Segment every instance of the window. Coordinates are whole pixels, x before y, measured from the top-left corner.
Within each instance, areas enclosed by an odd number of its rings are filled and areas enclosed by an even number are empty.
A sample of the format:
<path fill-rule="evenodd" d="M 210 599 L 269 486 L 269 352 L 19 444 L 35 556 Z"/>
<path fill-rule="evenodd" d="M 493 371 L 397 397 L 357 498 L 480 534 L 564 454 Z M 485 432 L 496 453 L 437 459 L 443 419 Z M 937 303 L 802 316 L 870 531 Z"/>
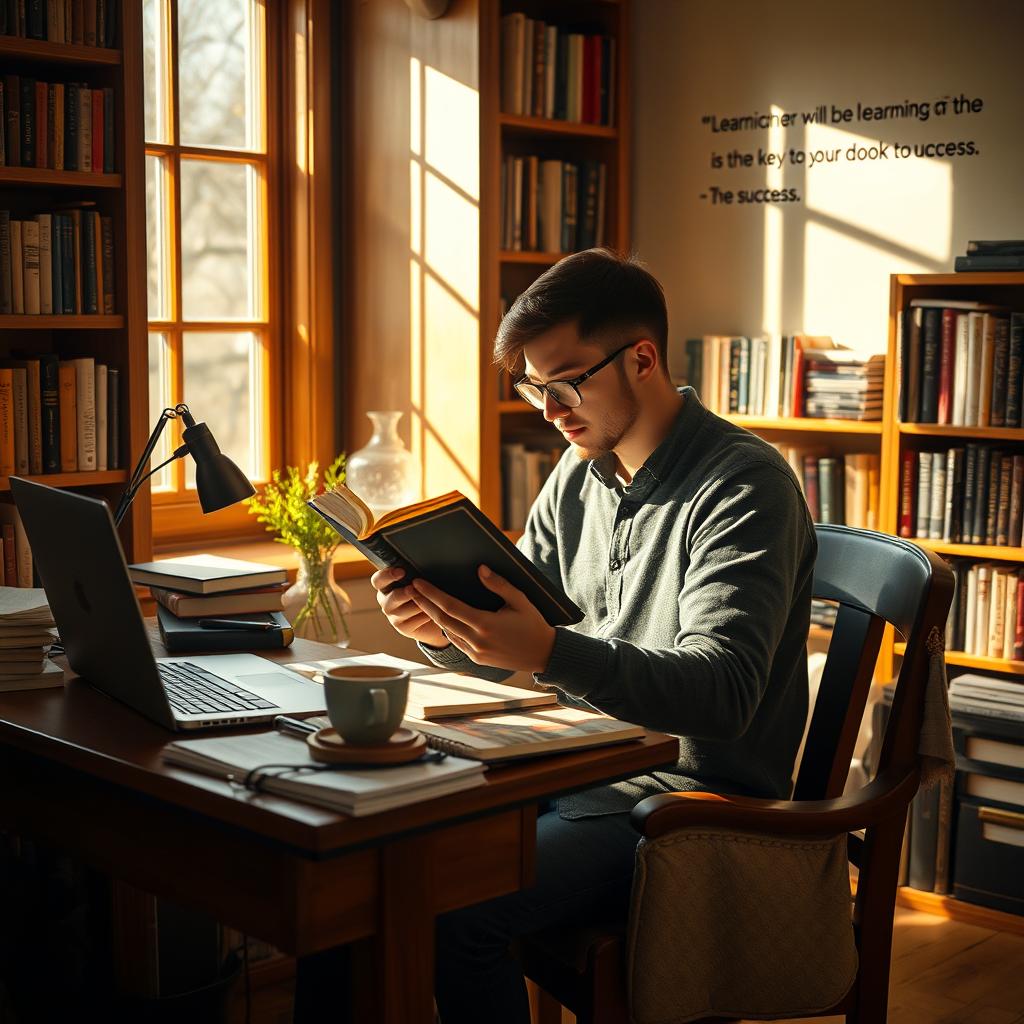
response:
<path fill-rule="evenodd" d="M 273 194 L 269 95 L 276 95 L 268 53 L 265 0 L 144 0 L 145 145 L 147 218 L 150 422 L 155 422 L 161 409 L 185 401 L 198 421 L 206 421 L 224 452 L 255 482 L 266 480 L 274 457 L 275 424 L 271 418 L 270 386 L 279 333 L 269 287 L 269 256 L 275 237 L 270 198 Z M 194 492 L 194 462 L 189 458 L 176 461 L 153 477 L 153 536 L 158 543 L 233 532 L 254 521 L 240 505 L 203 518 Z M 150 465 L 160 464 L 180 442 L 180 423 L 169 423 Z"/>

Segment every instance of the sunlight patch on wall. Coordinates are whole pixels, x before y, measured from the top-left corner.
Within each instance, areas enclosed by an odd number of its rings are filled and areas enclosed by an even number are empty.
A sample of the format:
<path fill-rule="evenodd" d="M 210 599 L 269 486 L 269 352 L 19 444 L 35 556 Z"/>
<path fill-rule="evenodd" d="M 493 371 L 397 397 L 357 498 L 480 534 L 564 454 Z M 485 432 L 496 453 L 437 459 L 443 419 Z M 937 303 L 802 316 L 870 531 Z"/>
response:
<path fill-rule="evenodd" d="M 474 380 L 467 383 L 467 357 L 475 364 L 479 345 L 478 318 L 427 271 L 424 282 L 423 347 L 429 357 L 415 376 L 422 376 L 422 395 L 424 494 L 439 494 L 452 489 L 460 490 L 474 501 L 479 501 L 479 480 L 475 469 L 479 464 L 479 384 Z"/>
<path fill-rule="evenodd" d="M 479 211 L 477 205 L 461 195 L 428 170 L 426 177 L 424 223 L 425 227 L 424 254 L 428 266 L 474 311 L 479 310 Z"/>
<path fill-rule="evenodd" d="M 479 201 L 479 95 L 477 91 L 428 66 L 425 73 L 425 156 L 427 163 L 473 199 Z"/>
<path fill-rule="evenodd" d="M 409 103 L 410 121 L 410 151 L 415 156 L 421 155 L 421 139 L 422 131 L 421 90 L 422 68 L 421 62 L 415 57 L 410 57 L 410 99 Z"/>
<path fill-rule="evenodd" d="M 784 250 L 782 211 L 771 204 L 765 204 L 764 216 L 763 268 L 762 291 L 762 315 L 761 330 L 772 335 L 782 335 L 782 306 Z M 780 126 L 772 126 L 768 133 L 768 148 L 770 152 L 778 152 L 783 146 L 786 131 Z M 773 167 L 766 171 L 765 187 L 780 190 L 783 186 L 783 169 Z M 783 109 L 772 103 L 770 114 L 783 114 Z"/>
<path fill-rule="evenodd" d="M 851 149 L 862 152 L 880 146 L 877 139 L 822 125 L 808 125 L 806 141 L 806 205 L 809 213 L 823 214 L 932 260 L 947 262 L 952 259 L 953 171 L 949 161 L 915 158 L 896 158 L 892 143 L 887 143 L 886 158 L 848 160 Z M 809 250 L 805 255 L 808 264 L 818 257 Z M 810 166 L 816 155 L 820 158 L 814 167 Z"/>
<path fill-rule="evenodd" d="M 889 274 L 896 272 L 923 272 L 928 268 L 903 258 L 897 258 L 882 245 L 875 245 L 825 225 L 809 221 L 804 228 L 804 301 L 802 330 L 812 334 L 831 334 L 839 344 L 883 353 L 887 346 L 887 321 Z M 844 324 L 844 334 L 840 337 L 836 332 L 836 324 Z"/>

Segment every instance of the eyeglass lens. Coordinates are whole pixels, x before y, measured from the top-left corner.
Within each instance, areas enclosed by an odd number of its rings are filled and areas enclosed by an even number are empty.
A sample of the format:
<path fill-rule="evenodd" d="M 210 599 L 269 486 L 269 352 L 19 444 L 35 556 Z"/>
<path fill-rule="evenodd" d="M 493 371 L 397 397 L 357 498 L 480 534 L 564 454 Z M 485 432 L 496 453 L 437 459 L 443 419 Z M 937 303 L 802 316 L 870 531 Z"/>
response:
<path fill-rule="evenodd" d="M 555 402 L 565 407 L 574 408 L 580 404 L 579 396 L 575 389 L 572 385 L 555 381 L 543 387 L 527 382 L 517 384 L 517 391 L 527 402 L 539 409 L 544 409 L 544 394 L 545 390 L 549 393 Z"/>

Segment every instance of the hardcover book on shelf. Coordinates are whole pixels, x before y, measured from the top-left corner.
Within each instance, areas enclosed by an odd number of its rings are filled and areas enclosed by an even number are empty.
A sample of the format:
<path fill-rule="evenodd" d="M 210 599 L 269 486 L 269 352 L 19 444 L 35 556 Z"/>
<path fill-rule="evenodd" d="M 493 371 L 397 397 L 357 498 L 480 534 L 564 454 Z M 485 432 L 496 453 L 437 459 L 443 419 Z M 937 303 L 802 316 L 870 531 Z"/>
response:
<path fill-rule="evenodd" d="M 286 582 L 287 574 L 285 568 L 209 554 L 198 554 L 168 558 L 156 561 L 129 565 L 129 574 L 134 582 L 177 590 L 192 594 L 211 594 L 251 587 L 264 586 Z"/>
<path fill-rule="evenodd" d="M 502 600 L 479 580 L 478 567 L 484 564 L 525 594 L 551 625 L 565 625 L 579 621 L 583 614 L 554 581 L 544 576 L 470 500 L 456 491 L 390 512 L 377 520 L 361 498 L 341 483 L 335 489 L 311 499 L 308 504 L 378 568 L 397 567 L 404 569 L 407 581 L 420 577 L 475 608 L 494 611 L 502 606 Z"/>

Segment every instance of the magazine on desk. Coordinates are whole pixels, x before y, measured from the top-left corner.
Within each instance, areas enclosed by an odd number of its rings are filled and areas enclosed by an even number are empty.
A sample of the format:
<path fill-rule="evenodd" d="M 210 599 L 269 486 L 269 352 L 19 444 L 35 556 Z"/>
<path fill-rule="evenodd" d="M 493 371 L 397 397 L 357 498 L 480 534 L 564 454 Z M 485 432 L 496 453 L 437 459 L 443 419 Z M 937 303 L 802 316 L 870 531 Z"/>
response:
<path fill-rule="evenodd" d="M 260 786 L 261 790 L 355 816 L 363 816 L 468 789 L 483 784 L 484 764 L 451 756 L 439 762 L 418 762 L 384 767 L 364 768 L 319 765 L 311 758 L 306 740 L 277 732 L 262 732 L 253 734 L 180 740 L 168 743 L 162 757 L 169 763 L 223 779 L 230 776 L 240 781 L 252 770 L 266 766 L 296 766 L 293 770 L 269 769 Z"/>

